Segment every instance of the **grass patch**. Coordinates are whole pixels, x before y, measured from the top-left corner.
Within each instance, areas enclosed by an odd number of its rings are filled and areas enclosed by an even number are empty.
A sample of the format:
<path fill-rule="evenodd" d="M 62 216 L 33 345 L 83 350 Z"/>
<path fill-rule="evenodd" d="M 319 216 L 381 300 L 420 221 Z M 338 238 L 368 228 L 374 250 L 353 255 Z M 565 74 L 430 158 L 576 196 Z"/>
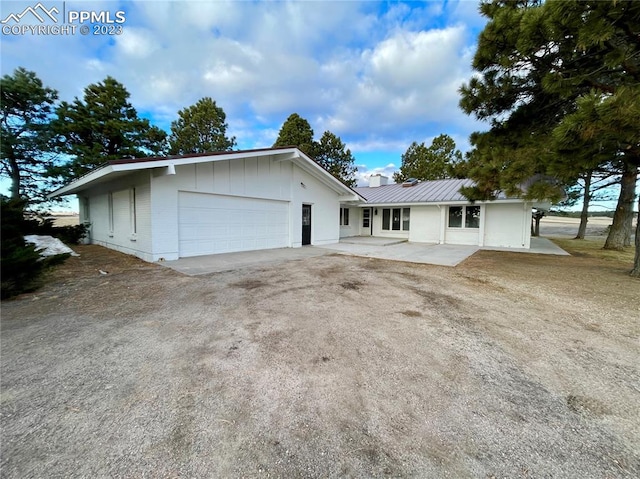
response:
<path fill-rule="evenodd" d="M 562 238 L 549 238 L 556 244 L 572 255 L 609 260 L 625 263 L 633 263 L 634 259 L 635 249 L 633 246 L 627 247 L 623 251 L 605 250 L 603 248 L 606 238 L 604 237 L 588 237 L 582 240 Z"/>

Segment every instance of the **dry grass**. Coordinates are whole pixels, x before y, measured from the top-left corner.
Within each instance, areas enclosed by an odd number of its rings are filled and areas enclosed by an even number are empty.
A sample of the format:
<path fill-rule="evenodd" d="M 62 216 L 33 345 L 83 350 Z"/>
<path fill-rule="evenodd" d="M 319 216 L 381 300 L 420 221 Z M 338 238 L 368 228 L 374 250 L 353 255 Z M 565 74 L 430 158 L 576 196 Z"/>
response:
<path fill-rule="evenodd" d="M 78 245 L 78 253 L 53 271 L 41 290 L 2 303 L 0 368 L 2 372 L 0 467 L 2 477 L 427 477 L 504 477 L 621 478 L 640 477 L 640 440 L 637 417 L 640 406 L 638 351 L 640 300 L 638 281 L 627 276 L 629 263 L 595 258 L 481 250 L 454 268 L 334 255 L 314 257 L 192 277 L 95 245 Z"/>
<path fill-rule="evenodd" d="M 79 216 L 75 215 L 71 215 L 69 216 L 53 216 L 52 218 L 54 222 L 54 226 L 58 227 L 67 226 L 74 226 L 79 224 Z"/>
<path fill-rule="evenodd" d="M 582 240 L 563 238 L 549 238 L 555 243 L 573 256 L 580 256 L 608 260 L 625 263 L 633 263 L 635 251 L 633 246 L 627 247 L 623 251 L 609 250 L 603 250 L 606 237 L 588 237 Z"/>

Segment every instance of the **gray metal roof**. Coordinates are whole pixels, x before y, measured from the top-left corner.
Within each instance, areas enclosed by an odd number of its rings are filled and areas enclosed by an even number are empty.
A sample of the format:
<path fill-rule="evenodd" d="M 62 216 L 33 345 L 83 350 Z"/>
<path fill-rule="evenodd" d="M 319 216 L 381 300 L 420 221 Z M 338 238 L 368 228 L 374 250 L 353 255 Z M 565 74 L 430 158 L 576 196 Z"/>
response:
<path fill-rule="evenodd" d="M 354 190 L 365 198 L 369 204 L 389 204 L 396 203 L 400 204 L 411 203 L 435 203 L 467 201 L 467 199 L 459 193 L 460 188 L 464 186 L 468 187 L 476 185 L 472 179 L 445 179 L 447 180 L 423 181 L 414 186 L 404 187 L 400 184 L 391 184 L 378 187 L 358 187 Z M 504 195 L 500 194 L 497 199 L 507 199 Z"/>

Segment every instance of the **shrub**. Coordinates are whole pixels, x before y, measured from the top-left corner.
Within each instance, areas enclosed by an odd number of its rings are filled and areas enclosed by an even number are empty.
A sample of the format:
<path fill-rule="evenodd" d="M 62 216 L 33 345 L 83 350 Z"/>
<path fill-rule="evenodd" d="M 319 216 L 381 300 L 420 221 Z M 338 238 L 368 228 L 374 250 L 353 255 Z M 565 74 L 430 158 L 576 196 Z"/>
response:
<path fill-rule="evenodd" d="M 34 245 L 25 243 L 24 234 L 41 234 L 33 232 L 33 220 L 25 220 L 23 212 L 24 202 L 8 199 L 3 196 L 0 200 L 2 221 L 1 226 L 0 263 L 1 283 L 0 298 L 5 299 L 26 292 L 32 291 L 41 286 L 41 275 L 46 268 L 62 262 L 69 256 L 68 254 L 58 255 L 46 258 L 42 258 L 36 250 Z"/>
<path fill-rule="evenodd" d="M 53 225 L 53 219 L 49 218 L 33 217 L 25 221 L 25 227 L 23 230 L 24 234 L 46 235 L 55 237 L 59 239 L 67 245 L 74 244 L 79 244 L 86 235 L 88 231 L 88 224 L 71 225 L 58 227 Z"/>
<path fill-rule="evenodd" d="M 73 244 L 75 245 L 80 244 L 81 240 L 87 235 L 88 229 L 88 224 L 80 224 L 76 225 L 72 225 L 59 227 L 54 227 L 51 235 L 59 239 L 66 244 Z"/>

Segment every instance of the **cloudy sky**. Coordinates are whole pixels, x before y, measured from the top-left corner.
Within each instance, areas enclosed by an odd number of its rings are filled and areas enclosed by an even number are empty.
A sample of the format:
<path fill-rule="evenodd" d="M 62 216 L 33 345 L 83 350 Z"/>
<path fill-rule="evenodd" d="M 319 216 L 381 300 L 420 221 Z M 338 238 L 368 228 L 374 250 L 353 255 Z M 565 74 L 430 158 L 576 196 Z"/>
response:
<path fill-rule="evenodd" d="M 309 121 L 318 139 L 326 129 L 340 136 L 355 156 L 361 185 L 372 172 L 392 173 L 400 166 L 400 157 L 412 141 L 429 142 L 443 132 L 453 137 L 462 151 L 467 149 L 470 132 L 488 127 L 463 114 L 458 107 L 458 88 L 471 77 L 470 64 L 484 20 L 478 13 L 478 1 L 458 0 L 408 2 L 340 1 L 212 1 L 41 1 L 44 8 L 58 8 L 60 19 L 74 11 L 107 12 L 110 19 L 124 11 L 121 35 L 83 35 L 79 33 L 64 35 L 1 34 L 1 71 L 4 76 L 20 66 L 36 72 L 46 85 L 58 90 L 61 99 L 69 101 L 82 96 L 83 88 L 110 75 L 125 85 L 138 112 L 166 131 L 180 110 L 209 95 L 226 111 L 231 136 L 235 135 L 240 149 L 272 146 L 284 120 L 294 111 Z M 0 1 L 1 20 L 39 2 Z M 22 25 L 39 23 L 30 13 L 19 20 Z"/>

